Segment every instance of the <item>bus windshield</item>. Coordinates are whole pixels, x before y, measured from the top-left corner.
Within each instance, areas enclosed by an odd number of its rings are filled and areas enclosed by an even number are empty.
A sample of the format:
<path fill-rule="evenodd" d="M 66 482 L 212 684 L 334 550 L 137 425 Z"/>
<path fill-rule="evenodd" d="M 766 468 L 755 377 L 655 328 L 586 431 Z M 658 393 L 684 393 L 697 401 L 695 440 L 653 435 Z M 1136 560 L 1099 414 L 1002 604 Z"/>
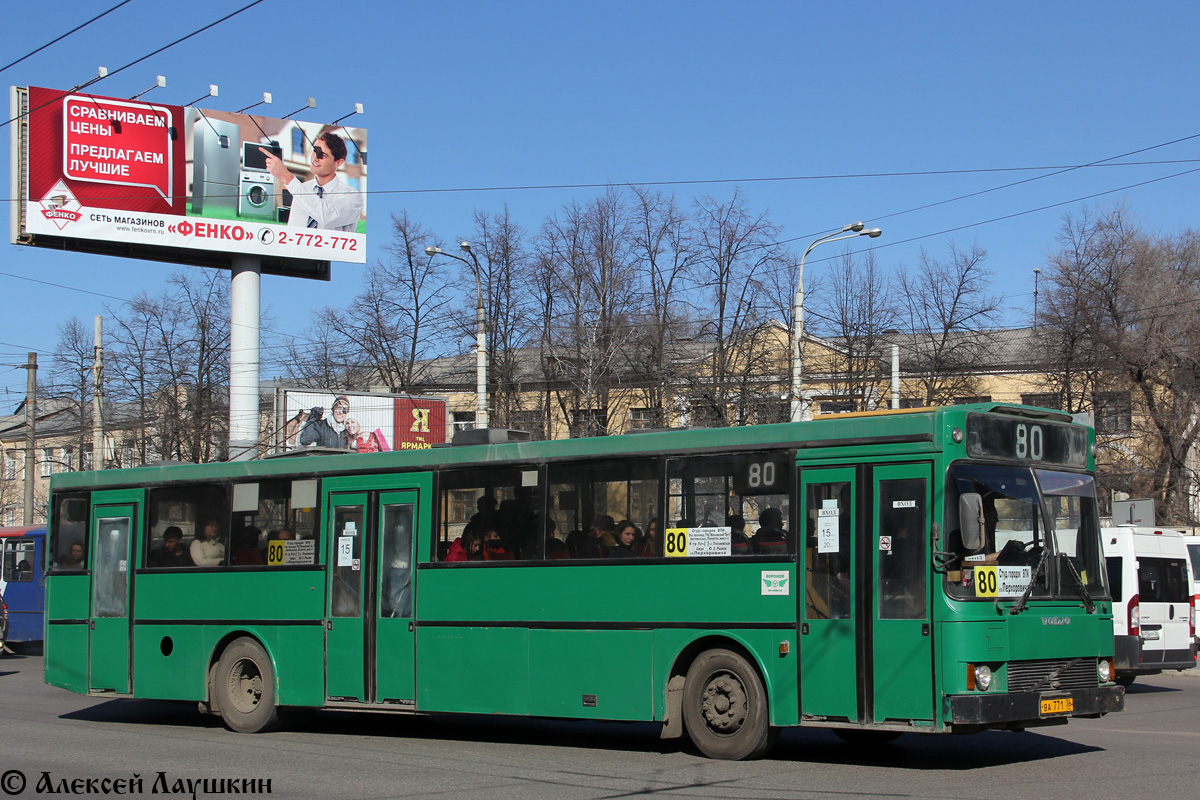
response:
<path fill-rule="evenodd" d="M 948 593 L 958 598 L 1015 599 L 1027 593 L 1030 599 L 1075 598 L 1090 604 L 1090 598 L 1105 593 L 1104 574 L 1100 560 L 1099 524 L 1093 477 L 1087 475 L 1014 466 L 958 462 L 950 470 L 947 497 L 947 552 L 943 555 Z M 977 493 L 982 500 L 984 538 L 980 548 L 968 549 L 963 543 L 959 521 L 959 497 L 966 493 Z M 974 579 L 977 566 L 999 566 L 996 583 L 983 592 Z"/>

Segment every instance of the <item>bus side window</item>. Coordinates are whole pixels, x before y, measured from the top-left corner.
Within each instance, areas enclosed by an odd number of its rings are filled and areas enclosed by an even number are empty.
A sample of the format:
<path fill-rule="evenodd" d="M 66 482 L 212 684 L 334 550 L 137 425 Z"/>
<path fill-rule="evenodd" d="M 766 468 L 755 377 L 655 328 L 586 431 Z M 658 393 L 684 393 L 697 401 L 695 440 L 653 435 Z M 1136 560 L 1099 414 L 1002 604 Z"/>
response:
<path fill-rule="evenodd" d="M 529 466 L 507 466 L 448 471 L 439 477 L 438 523 L 436 527 L 434 549 L 439 561 L 488 560 L 539 560 L 544 548 L 541 495 L 538 468 Z M 467 552 L 471 539 L 481 538 L 489 531 L 494 531 L 501 541 L 504 558 L 488 559 Z M 492 552 L 497 555 L 501 546 L 493 545 Z"/>
<path fill-rule="evenodd" d="M 229 486 L 225 484 L 195 484 L 151 489 L 148 493 L 148 523 L 146 527 L 146 566 L 165 566 L 160 563 L 151 563 L 151 556 L 162 551 L 164 544 L 164 532 L 175 527 L 182 535 L 182 548 L 191 559 L 190 565 L 185 558 L 171 566 L 225 567 L 228 563 L 232 547 L 229 540 L 230 516 Z"/>
<path fill-rule="evenodd" d="M 809 485 L 806 499 L 807 517 L 805 523 L 806 617 L 810 619 L 848 619 L 851 614 L 850 572 L 851 568 L 851 543 L 850 512 L 851 494 L 849 481 Z M 820 541 L 822 536 L 826 541 L 823 547 Z M 828 547 L 831 541 L 836 549 Z"/>
<path fill-rule="evenodd" d="M 667 515 L 670 520 L 679 520 L 675 527 L 710 529 L 687 535 L 690 541 L 701 535 L 708 546 L 700 548 L 700 555 L 746 556 L 750 555 L 785 556 L 795 552 L 795 541 L 788 522 L 791 512 L 792 455 L 784 450 L 733 454 L 709 454 L 669 459 L 667 471 Z M 695 555 L 689 542 L 688 556 Z"/>
<path fill-rule="evenodd" d="M 49 543 L 48 554 L 50 568 L 59 571 L 86 569 L 86 542 L 88 538 L 88 516 L 90 512 L 90 494 L 84 493 L 61 493 L 55 495 L 53 517 L 54 521 L 52 537 Z"/>

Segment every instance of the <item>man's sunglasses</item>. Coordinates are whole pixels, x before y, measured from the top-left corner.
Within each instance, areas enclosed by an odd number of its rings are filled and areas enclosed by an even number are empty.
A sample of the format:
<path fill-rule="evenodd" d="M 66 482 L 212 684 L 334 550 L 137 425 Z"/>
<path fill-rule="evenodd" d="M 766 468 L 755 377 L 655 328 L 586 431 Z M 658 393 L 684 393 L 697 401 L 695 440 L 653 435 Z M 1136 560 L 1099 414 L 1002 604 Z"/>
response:
<path fill-rule="evenodd" d="M 326 157 L 332 155 L 319 147 L 313 147 L 313 153 L 314 157 L 318 160 L 322 160 Z"/>

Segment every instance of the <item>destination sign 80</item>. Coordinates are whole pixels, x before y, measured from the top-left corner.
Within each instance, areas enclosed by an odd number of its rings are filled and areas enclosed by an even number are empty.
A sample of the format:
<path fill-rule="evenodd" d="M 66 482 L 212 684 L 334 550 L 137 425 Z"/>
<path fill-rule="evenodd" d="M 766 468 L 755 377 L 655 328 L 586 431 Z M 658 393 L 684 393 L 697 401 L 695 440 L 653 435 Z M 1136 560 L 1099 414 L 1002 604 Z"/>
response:
<path fill-rule="evenodd" d="M 966 418 L 966 442 L 968 455 L 975 457 L 996 457 L 1079 467 L 1086 467 L 1088 462 L 1088 437 L 1086 428 L 1082 426 L 1006 415 L 971 413 Z"/>

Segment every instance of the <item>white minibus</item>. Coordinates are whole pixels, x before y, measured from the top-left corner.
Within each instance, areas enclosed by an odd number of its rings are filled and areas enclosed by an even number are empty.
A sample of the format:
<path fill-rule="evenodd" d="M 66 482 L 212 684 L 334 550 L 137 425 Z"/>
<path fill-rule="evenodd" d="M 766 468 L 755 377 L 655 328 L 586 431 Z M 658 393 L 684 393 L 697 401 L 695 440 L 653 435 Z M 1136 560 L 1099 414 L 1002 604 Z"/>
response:
<path fill-rule="evenodd" d="M 1188 549 L 1180 532 L 1165 528 L 1119 526 L 1102 528 L 1102 539 L 1113 602 L 1116 668 L 1116 682 L 1125 686 L 1132 684 L 1136 676 L 1156 674 L 1166 670 L 1190 669 L 1196 667 L 1195 598 Z"/>

